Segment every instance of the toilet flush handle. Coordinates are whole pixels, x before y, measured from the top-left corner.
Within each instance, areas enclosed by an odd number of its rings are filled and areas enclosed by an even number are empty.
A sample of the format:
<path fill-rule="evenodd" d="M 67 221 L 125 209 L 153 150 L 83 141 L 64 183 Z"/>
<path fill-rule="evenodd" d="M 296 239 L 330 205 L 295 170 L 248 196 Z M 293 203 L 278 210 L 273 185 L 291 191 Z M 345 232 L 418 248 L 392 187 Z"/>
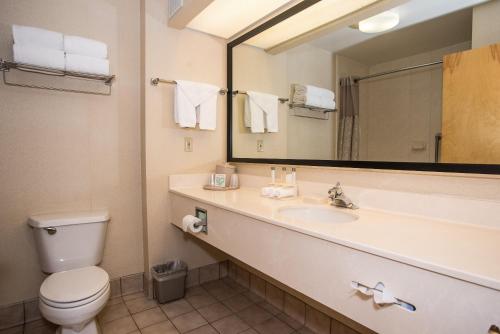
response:
<path fill-rule="evenodd" d="M 44 228 L 48 233 L 50 235 L 54 235 L 57 231 L 58 230 L 54 227 L 46 227 L 48 228 Z"/>

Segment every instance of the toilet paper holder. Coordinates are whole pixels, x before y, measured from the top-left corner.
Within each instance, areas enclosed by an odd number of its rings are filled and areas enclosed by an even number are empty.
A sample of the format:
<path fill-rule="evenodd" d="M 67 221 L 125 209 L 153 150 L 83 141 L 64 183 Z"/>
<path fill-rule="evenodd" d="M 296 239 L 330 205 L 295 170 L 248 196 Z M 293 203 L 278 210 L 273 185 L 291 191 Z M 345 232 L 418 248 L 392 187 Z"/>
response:
<path fill-rule="evenodd" d="M 208 232 L 208 219 L 207 210 L 199 207 L 195 207 L 195 217 L 199 218 L 201 221 L 194 224 L 194 227 L 197 228 L 201 226 L 202 226 L 202 228 L 201 232 L 205 233 L 206 235 Z"/>

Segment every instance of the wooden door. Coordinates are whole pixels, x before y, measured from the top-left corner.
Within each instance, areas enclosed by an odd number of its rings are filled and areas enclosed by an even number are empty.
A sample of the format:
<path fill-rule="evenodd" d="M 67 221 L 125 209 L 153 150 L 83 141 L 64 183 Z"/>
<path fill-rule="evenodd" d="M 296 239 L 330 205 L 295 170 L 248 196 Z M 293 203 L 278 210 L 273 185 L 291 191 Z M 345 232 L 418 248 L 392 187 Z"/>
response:
<path fill-rule="evenodd" d="M 496 44 L 485 47 L 452 54 L 445 56 L 443 60 L 443 114 L 442 131 L 441 162 L 458 163 L 500 164 L 500 44 Z"/>

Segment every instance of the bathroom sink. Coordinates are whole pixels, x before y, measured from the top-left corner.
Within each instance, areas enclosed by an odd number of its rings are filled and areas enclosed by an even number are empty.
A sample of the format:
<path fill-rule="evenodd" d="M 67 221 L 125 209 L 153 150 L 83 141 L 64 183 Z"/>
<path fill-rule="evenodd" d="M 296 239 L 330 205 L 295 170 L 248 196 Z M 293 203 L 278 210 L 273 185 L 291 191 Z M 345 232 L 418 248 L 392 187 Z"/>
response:
<path fill-rule="evenodd" d="M 278 213 L 282 216 L 289 219 L 300 221 L 311 222 L 334 223 L 346 223 L 354 221 L 359 218 L 355 215 L 350 213 L 339 211 L 341 210 L 332 207 L 322 206 L 291 206 L 278 209 Z"/>

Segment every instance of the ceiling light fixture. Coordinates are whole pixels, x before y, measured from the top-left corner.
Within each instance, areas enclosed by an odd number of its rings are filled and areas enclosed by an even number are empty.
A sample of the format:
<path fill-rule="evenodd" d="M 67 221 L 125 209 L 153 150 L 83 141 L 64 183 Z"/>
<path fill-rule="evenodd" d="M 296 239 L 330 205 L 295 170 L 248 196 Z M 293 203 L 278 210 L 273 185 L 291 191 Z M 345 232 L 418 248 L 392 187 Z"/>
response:
<path fill-rule="evenodd" d="M 399 24 L 399 16 L 396 12 L 386 11 L 364 20 L 358 23 L 358 28 L 361 32 L 368 33 L 377 33 L 389 30 L 393 28 Z"/>

